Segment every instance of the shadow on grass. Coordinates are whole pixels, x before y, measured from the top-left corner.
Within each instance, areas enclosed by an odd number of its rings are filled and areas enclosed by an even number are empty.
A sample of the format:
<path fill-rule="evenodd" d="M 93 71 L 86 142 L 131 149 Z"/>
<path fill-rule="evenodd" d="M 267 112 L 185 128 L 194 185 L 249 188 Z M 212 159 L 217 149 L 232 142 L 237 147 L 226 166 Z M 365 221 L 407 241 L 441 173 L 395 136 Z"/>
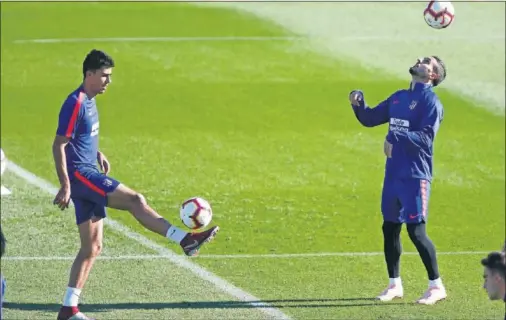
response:
<path fill-rule="evenodd" d="M 172 302 L 143 302 L 121 303 L 91 304 L 84 304 L 79 306 L 82 312 L 97 312 L 111 310 L 130 310 L 143 309 L 147 310 L 174 309 L 243 309 L 260 308 L 264 307 L 269 308 L 330 308 L 353 307 L 372 307 L 393 305 L 383 303 L 371 298 L 338 298 L 334 299 L 297 299 L 275 300 L 253 301 L 249 302 L 239 301 L 194 301 Z M 57 304 L 39 303 L 25 303 L 5 302 L 3 308 L 8 309 L 30 311 L 52 311 L 56 312 L 60 309 L 61 305 Z"/>

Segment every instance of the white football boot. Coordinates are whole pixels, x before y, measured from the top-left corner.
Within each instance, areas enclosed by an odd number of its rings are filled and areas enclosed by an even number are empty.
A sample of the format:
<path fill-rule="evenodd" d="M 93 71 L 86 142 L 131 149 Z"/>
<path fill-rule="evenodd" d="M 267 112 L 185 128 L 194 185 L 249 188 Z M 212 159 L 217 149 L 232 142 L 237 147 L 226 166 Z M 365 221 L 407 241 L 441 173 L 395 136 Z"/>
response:
<path fill-rule="evenodd" d="M 387 301 L 391 301 L 397 298 L 402 298 L 403 296 L 403 289 L 402 285 L 394 284 L 390 285 L 389 285 L 387 289 L 386 289 L 379 295 L 375 298 L 378 300 L 386 302 Z"/>
<path fill-rule="evenodd" d="M 441 286 L 430 286 L 425 293 L 417 302 L 419 304 L 429 305 L 433 305 L 437 302 L 441 300 L 444 300 L 447 296 L 446 290 L 445 290 L 444 286 L 440 285 Z"/>

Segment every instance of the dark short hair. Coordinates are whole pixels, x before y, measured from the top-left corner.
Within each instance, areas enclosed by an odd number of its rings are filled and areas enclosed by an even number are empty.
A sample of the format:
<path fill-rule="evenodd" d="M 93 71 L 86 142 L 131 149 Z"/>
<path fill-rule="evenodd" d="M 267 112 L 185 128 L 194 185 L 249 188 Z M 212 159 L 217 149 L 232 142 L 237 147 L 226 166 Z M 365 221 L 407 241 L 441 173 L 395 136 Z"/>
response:
<path fill-rule="evenodd" d="M 487 257 L 482 259 L 481 262 L 482 265 L 494 271 L 498 271 L 501 276 L 505 279 L 506 279 L 506 254 L 503 250 L 502 252 L 493 252 L 489 253 Z"/>
<path fill-rule="evenodd" d="M 437 56 L 432 56 L 437 62 L 438 63 L 438 67 L 436 68 L 435 72 L 438 76 L 438 78 L 433 80 L 433 85 L 434 87 L 438 86 L 441 82 L 443 82 L 446 77 L 447 73 L 446 67 L 443 61 Z"/>
<path fill-rule="evenodd" d="M 92 49 L 86 56 L 83 62 L 83 76 L 85 77 L 87 71 L 94 71 L 98 70 L 102 68 L 107 68 L 114 67 L 114 61 L 111 56 L 100 50 Z"/>

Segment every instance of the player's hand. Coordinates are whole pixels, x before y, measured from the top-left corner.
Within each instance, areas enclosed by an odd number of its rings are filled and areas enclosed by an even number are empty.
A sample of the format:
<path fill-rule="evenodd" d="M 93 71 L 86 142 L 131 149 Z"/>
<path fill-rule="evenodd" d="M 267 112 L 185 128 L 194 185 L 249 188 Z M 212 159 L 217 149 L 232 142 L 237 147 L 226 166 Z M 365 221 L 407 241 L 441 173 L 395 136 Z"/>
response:
<path fill-rule="evenodd" d="M 355 90 L 350 93 L 349 98 L 350 103 L 355 106 L 359 106 L 361 101 L 363 101 L 363 94 L 362 92 L 358 90 Z"/>
<path fill-rule="evenodd" d="M 384 154 L 385 154 L 387 158 L 391 158 L 392 156 L 393 145 L 386 140 L 384 142 Z"/>
<path fill-rule="evenodd" d="M 108 160 L 103 153 L 99 152 L 97 158 L 100 168 L 104 173 L 106 176 L 110 171 L 110 164 Z"/>
<path fill-rule="evenodd" d="M 69 207 L 70 199 L 70 187 L 67 185 L 63 185 L 59 190 L 53 202 L 53 204 L 57 205 L 61 210 L 63 210 Z"/>

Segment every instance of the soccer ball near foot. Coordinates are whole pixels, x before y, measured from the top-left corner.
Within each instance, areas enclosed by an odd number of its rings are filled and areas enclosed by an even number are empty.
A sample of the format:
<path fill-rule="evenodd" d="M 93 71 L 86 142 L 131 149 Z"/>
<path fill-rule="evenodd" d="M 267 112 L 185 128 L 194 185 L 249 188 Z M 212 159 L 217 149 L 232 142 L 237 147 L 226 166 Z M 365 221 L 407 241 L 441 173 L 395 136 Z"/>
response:
<path fill-rule="evenodd" d="M 427 24 L 431 27 L 437 29 L 441 29 L 446 28 L 454 21 L 455 11 L 452 3 L 448 1 L 430 1 L 424 11 L 424 18 Z"/>
<path fill-rule="evenodd" d="M 193 197 L 183 202 L 180 209 L 180 217 L 183 223 L 189 228 L 193 230 L 204 228 L 209 225 L 212 219 L 212 210 L 211 206 L 207 200 L 197 197 Z"/>

